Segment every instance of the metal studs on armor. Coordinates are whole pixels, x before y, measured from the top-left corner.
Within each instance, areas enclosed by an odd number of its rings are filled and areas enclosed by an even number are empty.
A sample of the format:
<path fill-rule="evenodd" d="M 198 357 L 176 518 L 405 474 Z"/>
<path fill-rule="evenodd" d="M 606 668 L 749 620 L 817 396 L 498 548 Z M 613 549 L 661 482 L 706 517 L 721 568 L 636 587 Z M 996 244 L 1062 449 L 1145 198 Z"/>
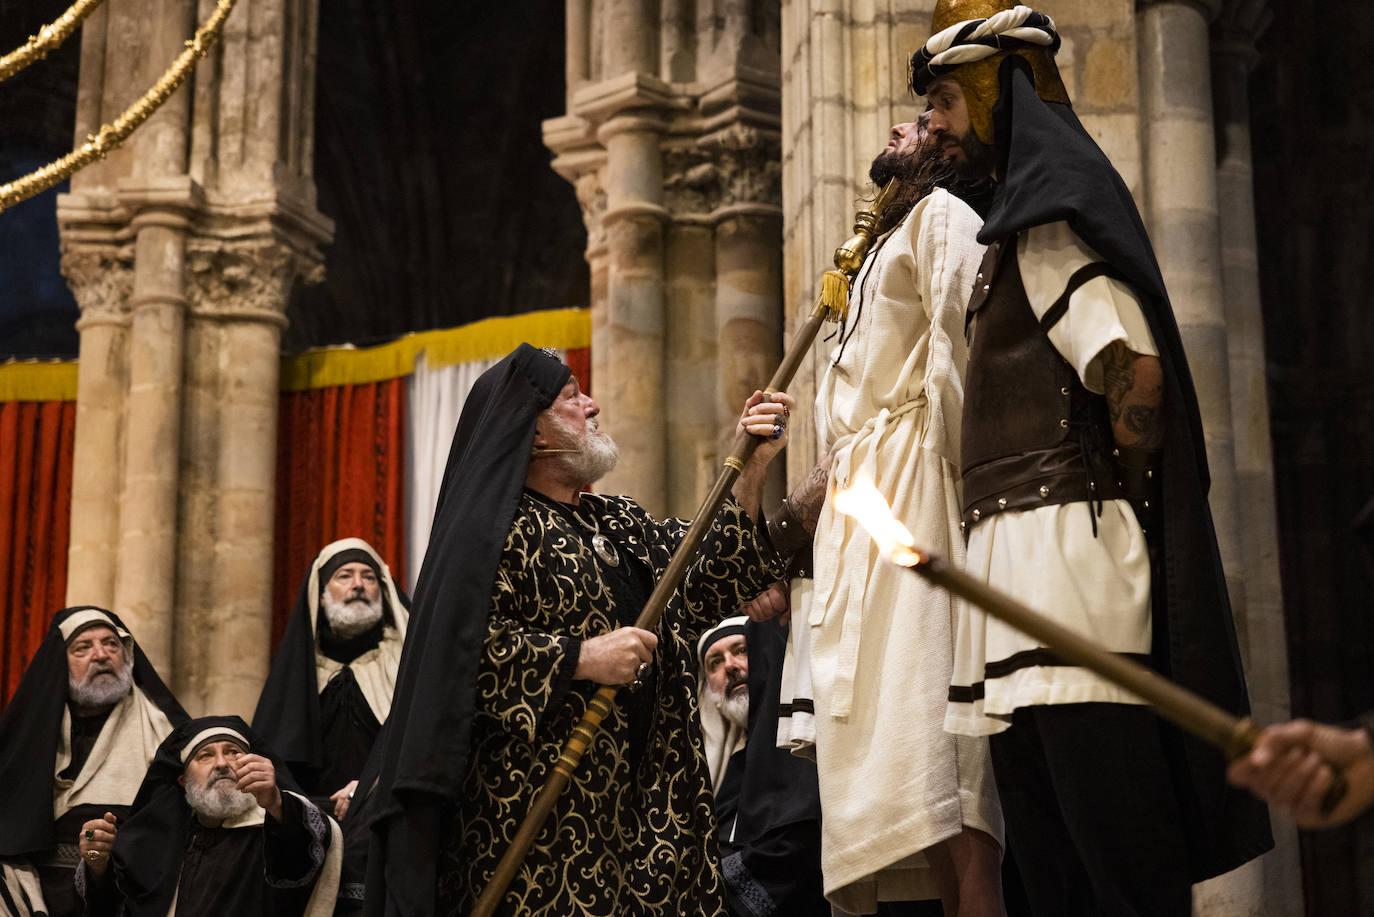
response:
<path fill-rule="evenodd" d="M 975 522 L 979 520 L 981 516 L 980 510 L 974 509 L 971 514 L 972 518 Z"/>
<path fill-rule="evenodd" d="M 1070 425 L 1068 419 L 1060 419 L 1060 427 L 1066 428 Z"/>
<path fill-rule="evenodd" d="M 984 284 L 982 288 L 982 292 L 986 293 L 990 293 L 990 284 Z"/>
<path fill-rule="evenodd" d="M 961 533 L 966 533 L 967 527 L 967 523 L 964 521 L 960 521 L 959 525 Z"/>
<path fill-rule="evenodd" d="M 1070 393 L 1070 389 L 1067 387 L 1061 387 L 1061 395 L 1068 396 Z"/>
<path fill-rule="evenodd" d="M 1090 481 L 1088 485 L 1090 492 L 1096 492 L 1096 486 L 1095 481 Z"/>
<path fill-rule="evenodd" d="M 1118 448 L 1113 448 L 1112 453 L 1114 457 L 1120 457 L 1120 452 Z"/>
<path fill-rule="evenodd" d="M 977 275 L 977 281 L 981 282 L 984 278 L 984 274 L 980 271 Z"/>
<path fill-rule="evenodd" d="M 1145 473 L 1146 480 L 1153 479 L 1153 469 L 1147 469 Z"/>
<path fill-rule="evenodd" d="M 1047 485 L 1041 485 L 1039 489 L 1039 493 L 1042 498 L 1046 498 L 1049 496 L 1050 490 Z"/>
<path fill-rule="evenodd" d="M 778 522 L 779 528 L 784 529 L 788 528 L 788 522 L 785 520 L 781 520 Z"/>
<path fill-rule="evenodd" d="M 998 499 L 998 505 L 999 509 L 1005 509 L 1007 505 L 1008 500 L 1004 497 Z"/>

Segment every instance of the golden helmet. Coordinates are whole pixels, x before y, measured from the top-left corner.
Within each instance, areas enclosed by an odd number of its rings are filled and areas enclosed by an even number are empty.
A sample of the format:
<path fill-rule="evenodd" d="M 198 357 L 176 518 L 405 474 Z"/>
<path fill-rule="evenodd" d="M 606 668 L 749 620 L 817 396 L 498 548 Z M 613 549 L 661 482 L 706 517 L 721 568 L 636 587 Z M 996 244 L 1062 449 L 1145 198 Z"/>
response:
<path fill-rule="evenodd" d="M 1008 0 L 938 0 L 933 16 L 930 40 L 912 56 L 911 86 L 921 95 L 935 77 L 948 73 L 963 89 L 973 131 L 984 144 L 994 144 L 992 112 L 1000 93 L 998 70 L 1008 55 L 1021 56 L 1030 64 L 1038 96 L 1046 101 L 1069 104 L 1069 97 L 1053 58 L 1061 40 L 1050 17 Z M 950 60 L 951 55 L 964 60 Z"/>

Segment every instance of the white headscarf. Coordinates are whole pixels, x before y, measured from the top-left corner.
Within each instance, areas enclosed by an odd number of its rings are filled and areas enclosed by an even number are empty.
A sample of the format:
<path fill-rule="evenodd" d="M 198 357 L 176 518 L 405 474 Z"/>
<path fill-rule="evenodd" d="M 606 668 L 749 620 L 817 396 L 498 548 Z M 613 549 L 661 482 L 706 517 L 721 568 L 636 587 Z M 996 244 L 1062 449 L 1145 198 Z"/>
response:
<path fill-rule="evenodd" d="M 722 635 L 722 631 L 729 629 L 742 629 L 749 619 L 745 616 L 734 616 L 726 619 L 700 636 L 697 647 L 699 669 L 698 698 L 704 748 L 708 764 L 713 794 L 718 792 L 730 759 L 734 753 L 745 747 L 747 740 L 747 729 L 737 725 L 725 718 L 709 694 L 703 655 L 704 648 Z"/>

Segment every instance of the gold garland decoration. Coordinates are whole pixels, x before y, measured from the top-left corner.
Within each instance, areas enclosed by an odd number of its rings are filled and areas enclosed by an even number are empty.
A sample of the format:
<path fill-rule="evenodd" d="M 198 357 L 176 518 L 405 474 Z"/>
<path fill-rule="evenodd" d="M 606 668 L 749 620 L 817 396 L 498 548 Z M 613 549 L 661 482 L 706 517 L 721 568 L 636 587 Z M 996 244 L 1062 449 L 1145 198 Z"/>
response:
<path fill-rule="evenodd" d="M 104 0 L 78 0 L 59 17 L 44 27 L 23 46 L 0 59 L 0 81 L 7 79 L 34 62 L 45 58 L 49 52 L 63 43 L 77 27 Z"/>
<path fill-rule="evenodd" d="M 205 56 L 218 39 L 225 20 L 234 7 L 236 0 L 218 0 L 216 9 L 186 44 L 186 49 L 148 91 L 110 124 L 103 125 L 97 134 L 89 136 L 85 144 L 58 160 L 0 187 L 0 212 L 57 184 L 97 159 L 102 159 L 116 148 L 169 98 L 185 79 L 199 59 Z"/>

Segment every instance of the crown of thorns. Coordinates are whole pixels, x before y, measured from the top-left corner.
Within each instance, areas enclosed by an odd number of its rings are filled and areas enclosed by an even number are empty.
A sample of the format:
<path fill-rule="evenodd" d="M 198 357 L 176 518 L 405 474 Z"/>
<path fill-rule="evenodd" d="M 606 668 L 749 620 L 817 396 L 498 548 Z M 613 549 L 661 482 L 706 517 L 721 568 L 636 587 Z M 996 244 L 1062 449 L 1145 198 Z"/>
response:
<path fill-rule="evenodd" d="M 910 84 L 917 93 L 923 96 L 932 80 L 964 64 L 980 61 L 999 53 L 1032 46 L 1046 48 L 1052 55 L 1060 48 L 1061 40 L 1052 18 L 1022 4 L 989 17 L 957 23 L 932 36 L 923 47 L 913 54 L 910 63 Z"/>

